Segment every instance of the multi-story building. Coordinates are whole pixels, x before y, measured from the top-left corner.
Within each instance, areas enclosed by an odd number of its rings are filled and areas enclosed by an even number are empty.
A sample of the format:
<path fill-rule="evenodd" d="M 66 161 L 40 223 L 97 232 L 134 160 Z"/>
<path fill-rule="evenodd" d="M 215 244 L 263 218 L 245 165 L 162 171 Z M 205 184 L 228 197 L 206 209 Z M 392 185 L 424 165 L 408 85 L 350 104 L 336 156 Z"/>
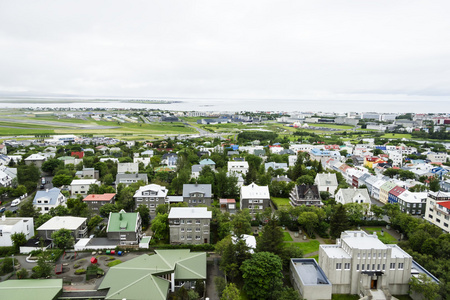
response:
<path fill-rule="evenodd" d="M 11 239 L 11 235 L 18 233 L 24 233 L 27 240 L 28 240 L 34 236 L 34 225 L 33 218 L 25 218 L 5 217 L 5 215 L 2 215 L 0 221 L 0 246 L 3 247 L 9 246 L 7 247 L 13 246 L 13 242 Z"/>
<path fill-rule="evenodd" d="M 319 192 L 327 192 L 331 194 L 332 195 L 334 195 L 337 189 L 338 185 L 336 174 L 332 173 L 325 173 L 321 174 L 317 174 L 315 178 L 315 185 L 317 185 Z"/>
<path fill-rule="evenodd" d="M 197 206 L 198 205 L 202 205 L 211 206 L 212 196 L 212 188 L 211 184 L 183 184 L 183 202 L 187 203 L 189 207 Z"/>
<path fill-rule="evenodd" d="M 94 169 L 95 168 L 84 168 L 80 171 L 77 171 L 76 174 L 77 177 L 81 179 L 99 179 L 99 171 Z"/>
<path fill-rule="evenodd" d="M 392 166 L 397 167 L 402 167 L 403 163 L 403 155 L 401 151 L 390 151 L 389 154 L 389 159 L 392 160 Z"/>
<path fill-rule="evenodd" d="M 131 184 L 136 183 L 140 181 L 144 183 L 144 184 L 148 184 L 148 175 L 145 173 L 136 173 L 132 174 L 128 173 L 123 173 L 121 174 L 117 174 L 115 183 L 116 187 L 120 184 L 122 184 L 126 186 L 128 186 Z"/>
<path fill-rule="evenodd" d="M 91 194 L 87 196 L 83 199 L 83 202 L 87 204 L 90 210 L 94 212 L 99 213 L 100 208 L 106 204 L 114 204 L 116 194 L 114 193 L 107 193 L 103 194 Z"/>
<path fill-rule="evenodd" d="M 100 185 L 100 182 L 95 179 L 76 179 L 74 180 L 73 180 L 70 186 L 71 195 L 83 194 L 87 194 L 90 187 L 90 185 Z"/>
<path fill-rule="evenodd" d="M 450 234 L 450 226 L 449 228 L 450 220 L 450 194 L 442 192 L 432 192 L 430 191 L 427 196 L 426 203 L 426 207 L 425 212 L 424 219 L 433 224 L 437 226 L 446 232 Z"/>
<path fill-rule="evenodd" d="M 398 199 L 400 195 L 406 191 L 405 189 L 401 187 L 396 185 L 388 192 L 388 203 L 392 203 L 393 204 L 398 203 Z"/>
<path fill-rule="evenodd" d="M 413 215 L 424 215 L 426 207 L 427 198 L 428 192 L 415 192 L 405 191 L 398 196 L 398 203 L 400 207 L 401 211 Z"/>
<path fill-rule="evenodd" d="M 139 164 L 137 163 L 118 163 L 118 167 L 117 172 L 118 174 L 127 173 L 132 173 L 130 174 L 138 173 L 139 169 Z"/>
<path fill-rule="evenodd" d="M 120 245 L 136 245 L 139 243 L 141 236 L 142 223 L 141 218 L 139 212 L 132 213 L 128 213 L 123 210 L 117 213 L 110 212 L 108 223 L 106 231 L 108 240 L 120 241 Z"/>
<path fill-rule="evenodd" d="M 320 196 L 317 185 L 307 185 L 304 184 L 295 186 L 290 193 L 290 204 L 295 207 L 303 205 L 310 206 L 317 206 L 319 207 L 323 205 L 322 200 L 321 202 Z"/>
<path fill-rule="evenodd" d="M 389 192 L 398 185 L 390 181 L 386 181 L 381 187 L 380 185 L 380 191 L 378 200 L 382 203 L 386 204 L 387 203 L 388 203 L 389 196 Z"/>
<path fill-rule="evenodd" d="M 198 244 L 209 243 L 210 239 L 210 224 L 212 216 L 212 212 L 208 211 L 206 207 L 174 207 L 170 209 L 168 218 L 170 234 L 170 244 Z"/>
<path fill-rule="evenodd" d="M 144 186 L 140 187 L 136 192 L 133 197 L 135 199 L 136 209 L 139 205 L 143 204 L 148 206 L 150 213 L 152 217 L 156 215 L 156 207 L 161 204 L 165 204 L 167 197 L 168 189 L 162 186 L 155 184 L 151 184 Z"/>
<path fill-rule="evenodd" d="M 420 273 L 424 273 L 430 277 L 434 282 L 438 283 L 438 280 L 414 261 L 410 255 L 396 245 L 388 245 L 381 242 L 378 238 L 376 234 L 370 235 L 362 231 L 345 231 L 337 241 L 335 245 L 320 245 L 319 252 L 319 264 L 329 280 L 332 284 L 332 294 L 356 294 L 364 296 L 371 296 L 374 291 L 378 290 L 382 293 L 387 293 L 397 295 L 404 295 L 409 293 L 409 281 L 411 277 Z"/>
<path fill-rule="evenodd" d="M 59 230 L 63 228 L 70 230 L 75 240 L 87 237 L 88 228 L 87 225 L 87 218 L 76 217 L 68 216 L 55 216 L 45 223 L 38 228 L 37 229 L 38 235 L 46 239 L 51 239 L 52 233 Z"/>
<path fill-rule="evenodd" d="M 59 188 L 51 188 L 53 189 L 48 189 L 44 191 L 37 191 L 35 196 L 33 200 L 33 205 L 37 211 L 43 214 L 48 213 L 51 208 L 55 208 L 59 205 L 66 205 L 66 198 L 61 192 Z"/>
<path fill-rule="evenodd" d="M 344 205 L 344 204 L 351 203 L 357 203 L 361 204 L 365 203 L 369 205 L 370 206 L 371 204 L 370 197 L 367 191 L 367 189 L 362 189 L 351 188 L 347 189 L 341 189 L 336 193 L 335 197 L 335 201 Z"/>
<path fill-rule="evenodd" d="M 249 165 L 247 161 L 228 161 L 227 166 L 228 172 L 231 173 L 240 173 L 246 175 L 249 169 Z"/>
<path fill-rule="evenodd" d="M 265 208 L 270 207 L 270 195 L 268 186 L 259 186 L 254 183 L 249 184 L 251 185 L 246 186 L 242 186 L 240 190 L 240 209 L 249 209 L 251 214 L 255 213 L 262 212 Z"/>

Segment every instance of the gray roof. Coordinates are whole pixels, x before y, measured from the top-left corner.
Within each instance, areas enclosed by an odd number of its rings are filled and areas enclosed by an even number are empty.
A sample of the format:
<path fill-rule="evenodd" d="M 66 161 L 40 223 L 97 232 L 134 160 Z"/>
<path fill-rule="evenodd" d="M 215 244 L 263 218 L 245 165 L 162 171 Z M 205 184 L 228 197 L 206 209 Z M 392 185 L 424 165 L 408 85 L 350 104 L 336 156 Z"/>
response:
<path fill-rule="evenodd" d="M 204 193 L 204 197 L 211 197 L 212 195 L 211 188 L 211 184 L 183 184 L 183 197 L 190 197 L 190 194 L 195 192 L 199 192 Z"/>
<path fill-rule="evenodd" d="M 191 170 L 192 173 L 196 172 L 200 172 L 202 169 L 204 165 L 192 165 Z"/>
<path fill-rule="evenodd" d="M 336 179 L 336 174 L 332 173 L 326 173 L 322 174 L 317 174 L 316 177 L 317 184 L 321 186 L 338 186 L 337 177 Z"/>
<path fill-rule="evenodd" d="M 147 174 L 143 173 L 133 174 L 128 174 L 124 173 L 122 174 L 117 174 L 116 177 L 116 184 L 120 183 L 120 180 L 133 179 L 137 179 L 138 181 L 142 180 L 140 181 L 148 182 L 148 178 Z"/>
<path fill-rule="evenodd" d="M 42 191 L 38 191 L 35 196 L 33 200 L 33 205 L 40 205 L 37 203 L 37 199 L 42 198 L 44 198 L 49 199 L 49 203 L 47 203 L 45 204 L 55 205 L 57 202 L 58 197 L 60 193 L 60 189 L 58 188 L 51 188 L 53 189 Z"/>
<path fill-rule="evenodd" d="M 339 192 L 342 193 L 343 198 L 346 200 L 346 203 L 352 201 L 349 201 L 359 194 L 360 194 L 367 199 L 366 200 L 370 201 L 370 197 L 366 188 L 361 189 L 349 188 L 347 189 L 340 189 Z"/>

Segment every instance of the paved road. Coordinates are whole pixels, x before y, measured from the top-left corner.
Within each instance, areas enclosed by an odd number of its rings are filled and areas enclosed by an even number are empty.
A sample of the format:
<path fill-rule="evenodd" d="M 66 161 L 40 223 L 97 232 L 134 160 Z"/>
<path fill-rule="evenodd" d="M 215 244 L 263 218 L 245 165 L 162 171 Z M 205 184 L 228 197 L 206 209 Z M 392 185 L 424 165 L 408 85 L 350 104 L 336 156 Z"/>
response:
<path fill-rule="evenodd" d="M 206 292 L 206 297 L 207 297 L 211 300 L 219 300 L 219 298 L 214 282 L 214 278 L 218 276 L 223 276 L 222 272 L 219 269 L 219 265 L 220 257 L 216 255 L 211 255 L 211 256 L 207 258 L 207 271 Z"/>

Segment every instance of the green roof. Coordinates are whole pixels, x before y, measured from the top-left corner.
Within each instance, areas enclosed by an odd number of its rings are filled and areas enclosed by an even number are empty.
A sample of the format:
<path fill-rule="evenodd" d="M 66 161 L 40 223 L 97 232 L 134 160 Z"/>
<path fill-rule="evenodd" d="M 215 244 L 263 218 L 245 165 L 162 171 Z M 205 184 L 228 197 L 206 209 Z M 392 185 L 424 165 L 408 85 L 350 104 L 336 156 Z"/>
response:
<path fill-rule="evenodd" d="M 107 232 L 136 232 L 136 228 L 137 224 L 138 214 L 137 212 L 133 213 L 128 213 L 122 210 L 120 211 L 122 212 L 115 213 L 111 213 L 108 222 Z"/>
<path fill-rule="evenodd" d="M 170 282 L 158 276 L 175 272 L 175 280 L 189 280 L 206 279 L 206 253 L 202 252 L 190 253 L 190 249 L 183 249 L 179 250 L 156 250 L 156 255 L 149 255 L 145 254 L 115 266 L 109 270 L 98 289 L 103 289 L 110 288 L 105 299 L 126 299 L 131 300 L 133 299 L 166 300 Z"/>
<path fill-rule="evenodd" d="M 8 280 L 0 283 L 0 294 L 2 299 L 30 299 L 31 294 L 33 300 L 51 300 L 56 299 L 56 297 L 62 290 L 63 283 L 62 279 L 24 279 L 20 280 Z"/>

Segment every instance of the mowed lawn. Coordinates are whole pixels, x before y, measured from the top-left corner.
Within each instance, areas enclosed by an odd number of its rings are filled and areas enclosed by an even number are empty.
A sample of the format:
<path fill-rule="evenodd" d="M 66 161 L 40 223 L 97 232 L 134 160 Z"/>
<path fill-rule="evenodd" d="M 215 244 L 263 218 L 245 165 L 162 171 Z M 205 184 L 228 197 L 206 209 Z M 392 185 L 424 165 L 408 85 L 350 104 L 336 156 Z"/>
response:
<path fill-rule="evenodd" d="M 319 249 L 320 242 L 316 240 L 312 240 L 312 241 L 307 242 L 303 242 L 289 243 L 295 245 L 301 249 L 305 255 L 318 251 Z"/>
<path fill-rule="evenodd" d="M 284 241 L 293 241 L 293 239 L 290 234 L 291 233 L 284 231 L 286 232 L 282 232 L 284 233 L 283 240 Z"/>
<path fill-rule="evenodd" d="M 290 202 L 289 198 L 283 198 L 271 197 L 272 200 L 278 208 L 279 209 L 283 207 L 290 207 Z"/>
<path fill-rule="evenodd" d="M 382 227 L 363 227 L 362 229 L 366 231 L 367 233 L 372 234 L 374 233 L 372 232 L 376 232 L 378 237 L 380 240 L 381 241 L 386 244 L 393 244 L 398 243 L 398 240 L 391 235 L 385 230 L 383 236 L 381 234 Z"/>

